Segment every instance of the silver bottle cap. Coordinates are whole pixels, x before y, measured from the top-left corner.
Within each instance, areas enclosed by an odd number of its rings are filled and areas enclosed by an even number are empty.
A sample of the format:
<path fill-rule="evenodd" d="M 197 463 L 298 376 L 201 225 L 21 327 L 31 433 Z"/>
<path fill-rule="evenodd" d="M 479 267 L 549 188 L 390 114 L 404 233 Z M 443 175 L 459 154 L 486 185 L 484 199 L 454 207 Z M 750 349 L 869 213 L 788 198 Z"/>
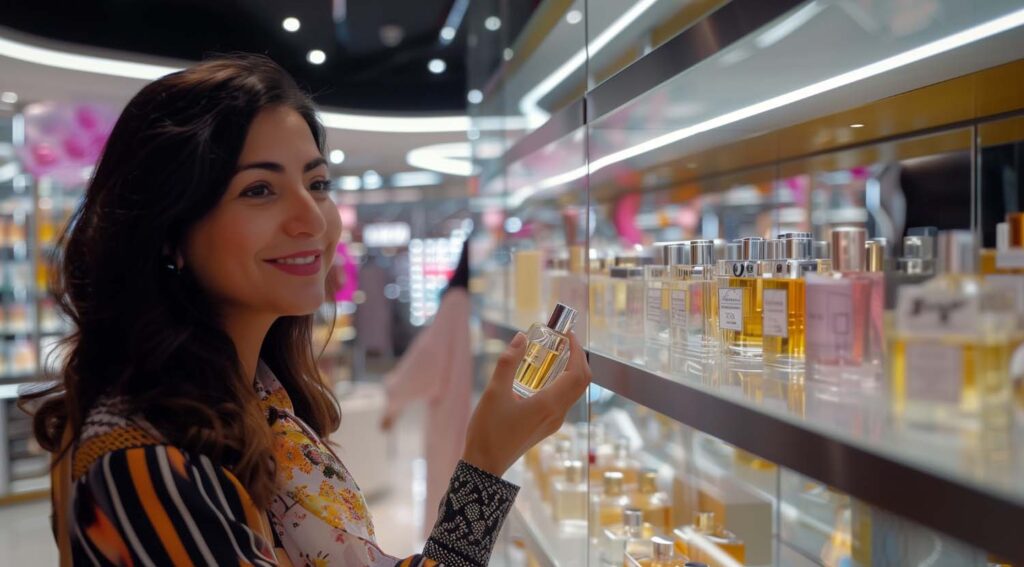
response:
<path fill-rule="evenodd" d="M 689 253 L 690 251 L 689 265 L 702 266 L 714 265 L 716 257 L 715 243 L 711 240 L 694 240 L 690 242 Z"/>
<path fill-rule="evenodd" d="M 637 508 L 623 508 L 623 525 L 628 528 L 640 528 L 643 524 L 643 514 L 641 510 Z"/>
<path fill-rule="evenodd" d="M 683 241 L 666 241 L 662 242 L 657 242 L 652 245 L 653 253 L 653 263 L 656 265 L 671 265 L 669 253 L 669 248 L 674 245 L 685 244 Z"/>
<path fill-rule="evenodd" d="M 726 247 L 724 259 L 729 260 L 740 260 L 742 257 L 742 247 L 741 243 L 737 242 L 726 243 Z"/>
<path fill-rule="evenodd" d="M 714 257 L 716 260 L 721 259 L 728 259 L 728 248 L 729 242 L 726 240 L 721 238 L 717 238 L 713 240 L 714 244 Z"/>
<path fill-rule="evenodd" d="M 670 266 L 685 265 L 689 262 L 690 252 L 690 243 L 685 242 L 668 243 L 664 250 L 665 265 Z"/>
<path fill-rule="evenodd" d="M 653 547 L 653 558 L 657 561 L 661 561 L 663 562 L 672 559 L 674 555 L 674 541 L 657 536 L 656 536 L 651 539 Z"/>
<path fill-rule="evenodd" d="M 566 460 L 563 464 L 566 480 L 569 483 L 578 484 L 584 482 L 584 477 L 585 479 L 583 464 L 580 460 Z"/>
<path fill-rule="evenodd" d="M 1006 222 L 1001 222 L 996 225 L 996 250 L 1007 250 L 1010 246 L 1010 233 L 1009 224 Z"/>
<path fill-rule="evenodd" d="M 813 239 L 813 234 L 809 232 L 789 232 L 789 233 L 780 234 L 779 238 L 786 239 Z"/>
<path fill-rule="evenodd" d="M 953 274 L 973 274 L 976 269 L 976 253 L 974 244 L 975 240 L 972 232 L 968 230 L 951 230 L 940 232 L 938 236 L 938 261 L 940 273 Z"/>
<path fill-rule="evenodd" d="M 813 241 L 812 256 L 815 259 L 831 259 L 832 256 L 831 243 L 827 241 Z"/>
<path fill-rule="evenodd" d="M 931 236 L 910 235 L 903 238 L 903 258 L 926 259 L 930 259 L 934 258 L 934 241 Z"/>
<path fill-rule="evenodd" d="M 784 239 L 785 249 L 785 258 L 799 260 L 811 259 L 813 252 L 813 240 L 809 237 L 794 237 Z M 792 233 L 795 234 L 810 234 L 808 233 Z"/>
<path fill-rule="evenodd" d="M 577 316 L 577 310 L 561 303 L 557 303 L 552 312 L 547 324 L 548 327 L 560 333 L 566 334 L 571 331 L 575 323 Z"/>
<path fill-rule="evenodd" d="M 766 241 L 765 242 L 765 254 L 764 258 L 768 260 L 778 260 L 785 259 L 785 241 L 781 239 L 771 239 Z"/>
<path fill-rule="evenodd" d="M 843 272 L 864 272 L 866 251 L 865 246 L 867 233 L 864 228 L 852 227 L 839 227 L 832 230 L 832 242 L 833 266 L 836 271 Z"/>
<path fill-rule="evenodd" d="M 759 260 L 765 258 L 766 242 L 761 237 L 746 237 L 738 240 L 741 246 L 741 260 Z"/>
<path fill-rule="evenodd" d="M 608 271 L 611 278 L 619 279 L 640 278 L 644 276 L 644 267 L 623 267 L 613 267 Z"/>

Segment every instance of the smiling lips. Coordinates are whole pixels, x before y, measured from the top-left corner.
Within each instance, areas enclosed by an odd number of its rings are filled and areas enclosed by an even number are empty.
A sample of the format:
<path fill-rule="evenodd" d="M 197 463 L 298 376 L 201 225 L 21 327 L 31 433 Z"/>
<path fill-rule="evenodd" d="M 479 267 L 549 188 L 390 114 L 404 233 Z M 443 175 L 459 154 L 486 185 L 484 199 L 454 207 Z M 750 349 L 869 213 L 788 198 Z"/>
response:
<path fill-rule="evenodd" d="M 321 252 L 318 250 L 308 250 L 264 261 L 272 266 L 288 274 L 299 276 L 310 276 L 318 274 L 321 268 Z"/>

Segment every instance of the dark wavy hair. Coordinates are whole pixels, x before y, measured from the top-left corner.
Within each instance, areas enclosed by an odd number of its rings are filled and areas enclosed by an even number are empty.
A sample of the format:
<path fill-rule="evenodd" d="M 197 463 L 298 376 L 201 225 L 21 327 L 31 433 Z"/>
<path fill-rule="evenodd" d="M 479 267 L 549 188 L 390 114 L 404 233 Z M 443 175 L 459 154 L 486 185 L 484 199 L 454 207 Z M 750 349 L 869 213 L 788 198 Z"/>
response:
<path fill-rule="evenodd" d="M 64 455 L 68 448 L 61 443 L 66 427 L 78 439 L 85 415 L 101 396 L 124 396 L 131 412 L 142 416 L 175 446 L 207 455 L 220 464 L 230 467 L 259 505 L 269 505 L 275 486 L 272 437 L 251 381 L 244 375 L 233 343 L 220 323 L 215 306 L 186 268 L 177 274 L 167 268 L 189 229 L 217 205 L 234 174 L 251 123 L 262 109 L 281 106 L 292 108 L 304 118 L 322 154 L 325 136 L 310 99 L 283 69 L 264 56 L 238 55 L 214 58 L 146 85 L 128 104 L 117 121 L 82 202 L 61 237 L 54 286 L 60 308 L 74 324 L 75 331 L 62 342 L 60 376 L 52 388 L 22 396 L 22 406 L 33 408 L 35 437 L 46 450 Z M 336 429 L 341 421 L 337 402 L 319 378 L 312 342 L 312 315 L 280 317 L 270 328 L 259 355 L 289 392 L 298 415 L 323 437 Z"/>

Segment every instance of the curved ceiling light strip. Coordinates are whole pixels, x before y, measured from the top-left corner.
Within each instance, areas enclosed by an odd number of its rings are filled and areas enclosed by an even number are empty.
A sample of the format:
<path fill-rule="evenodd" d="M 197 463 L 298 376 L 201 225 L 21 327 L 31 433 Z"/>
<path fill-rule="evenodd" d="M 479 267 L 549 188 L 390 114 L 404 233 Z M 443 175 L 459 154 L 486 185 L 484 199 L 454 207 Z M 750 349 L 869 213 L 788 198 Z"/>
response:
<path fill-rule="evenodd" d="M 54 68 L 146 81 L 152 81 L 171 73 L 181 71 L 182 67 L 145 63 L 65 51 L 31 44 L 6 37 L 9 33 L 0 26 L 0 56 Z M 322 111 L 320 115 L 325 126 L 332 129 L 366 131 L 388 133 L 421 133 L 466 132 L 470 126 L 470 118 L 464 115 L 456 115 L 421 117 L 366 115 L 329 111 Z M 499 126 L 507 128 L 511 124 L 504 120 Z"/>
<path fill-rule="evenodd" d="M 463 142 L 437 144 L 416 148 L 408 152 L 406 160 L 410 166 L 451 175 L 468 176 L 473 174 L 472 151 L 470 144 Z"/>

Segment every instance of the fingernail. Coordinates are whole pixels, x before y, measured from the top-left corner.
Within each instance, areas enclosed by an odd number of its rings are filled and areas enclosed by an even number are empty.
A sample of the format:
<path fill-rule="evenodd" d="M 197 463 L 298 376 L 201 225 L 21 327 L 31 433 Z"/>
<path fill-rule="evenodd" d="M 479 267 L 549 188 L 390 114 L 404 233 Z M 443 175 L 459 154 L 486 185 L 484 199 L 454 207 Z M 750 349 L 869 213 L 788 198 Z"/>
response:
<path fill-rule="evenodd" d="M 523 345 L 525 341 L 525 335 L 521 332 L 517 332 L 511 342 L 511 346 L 517 348 Z"/>

